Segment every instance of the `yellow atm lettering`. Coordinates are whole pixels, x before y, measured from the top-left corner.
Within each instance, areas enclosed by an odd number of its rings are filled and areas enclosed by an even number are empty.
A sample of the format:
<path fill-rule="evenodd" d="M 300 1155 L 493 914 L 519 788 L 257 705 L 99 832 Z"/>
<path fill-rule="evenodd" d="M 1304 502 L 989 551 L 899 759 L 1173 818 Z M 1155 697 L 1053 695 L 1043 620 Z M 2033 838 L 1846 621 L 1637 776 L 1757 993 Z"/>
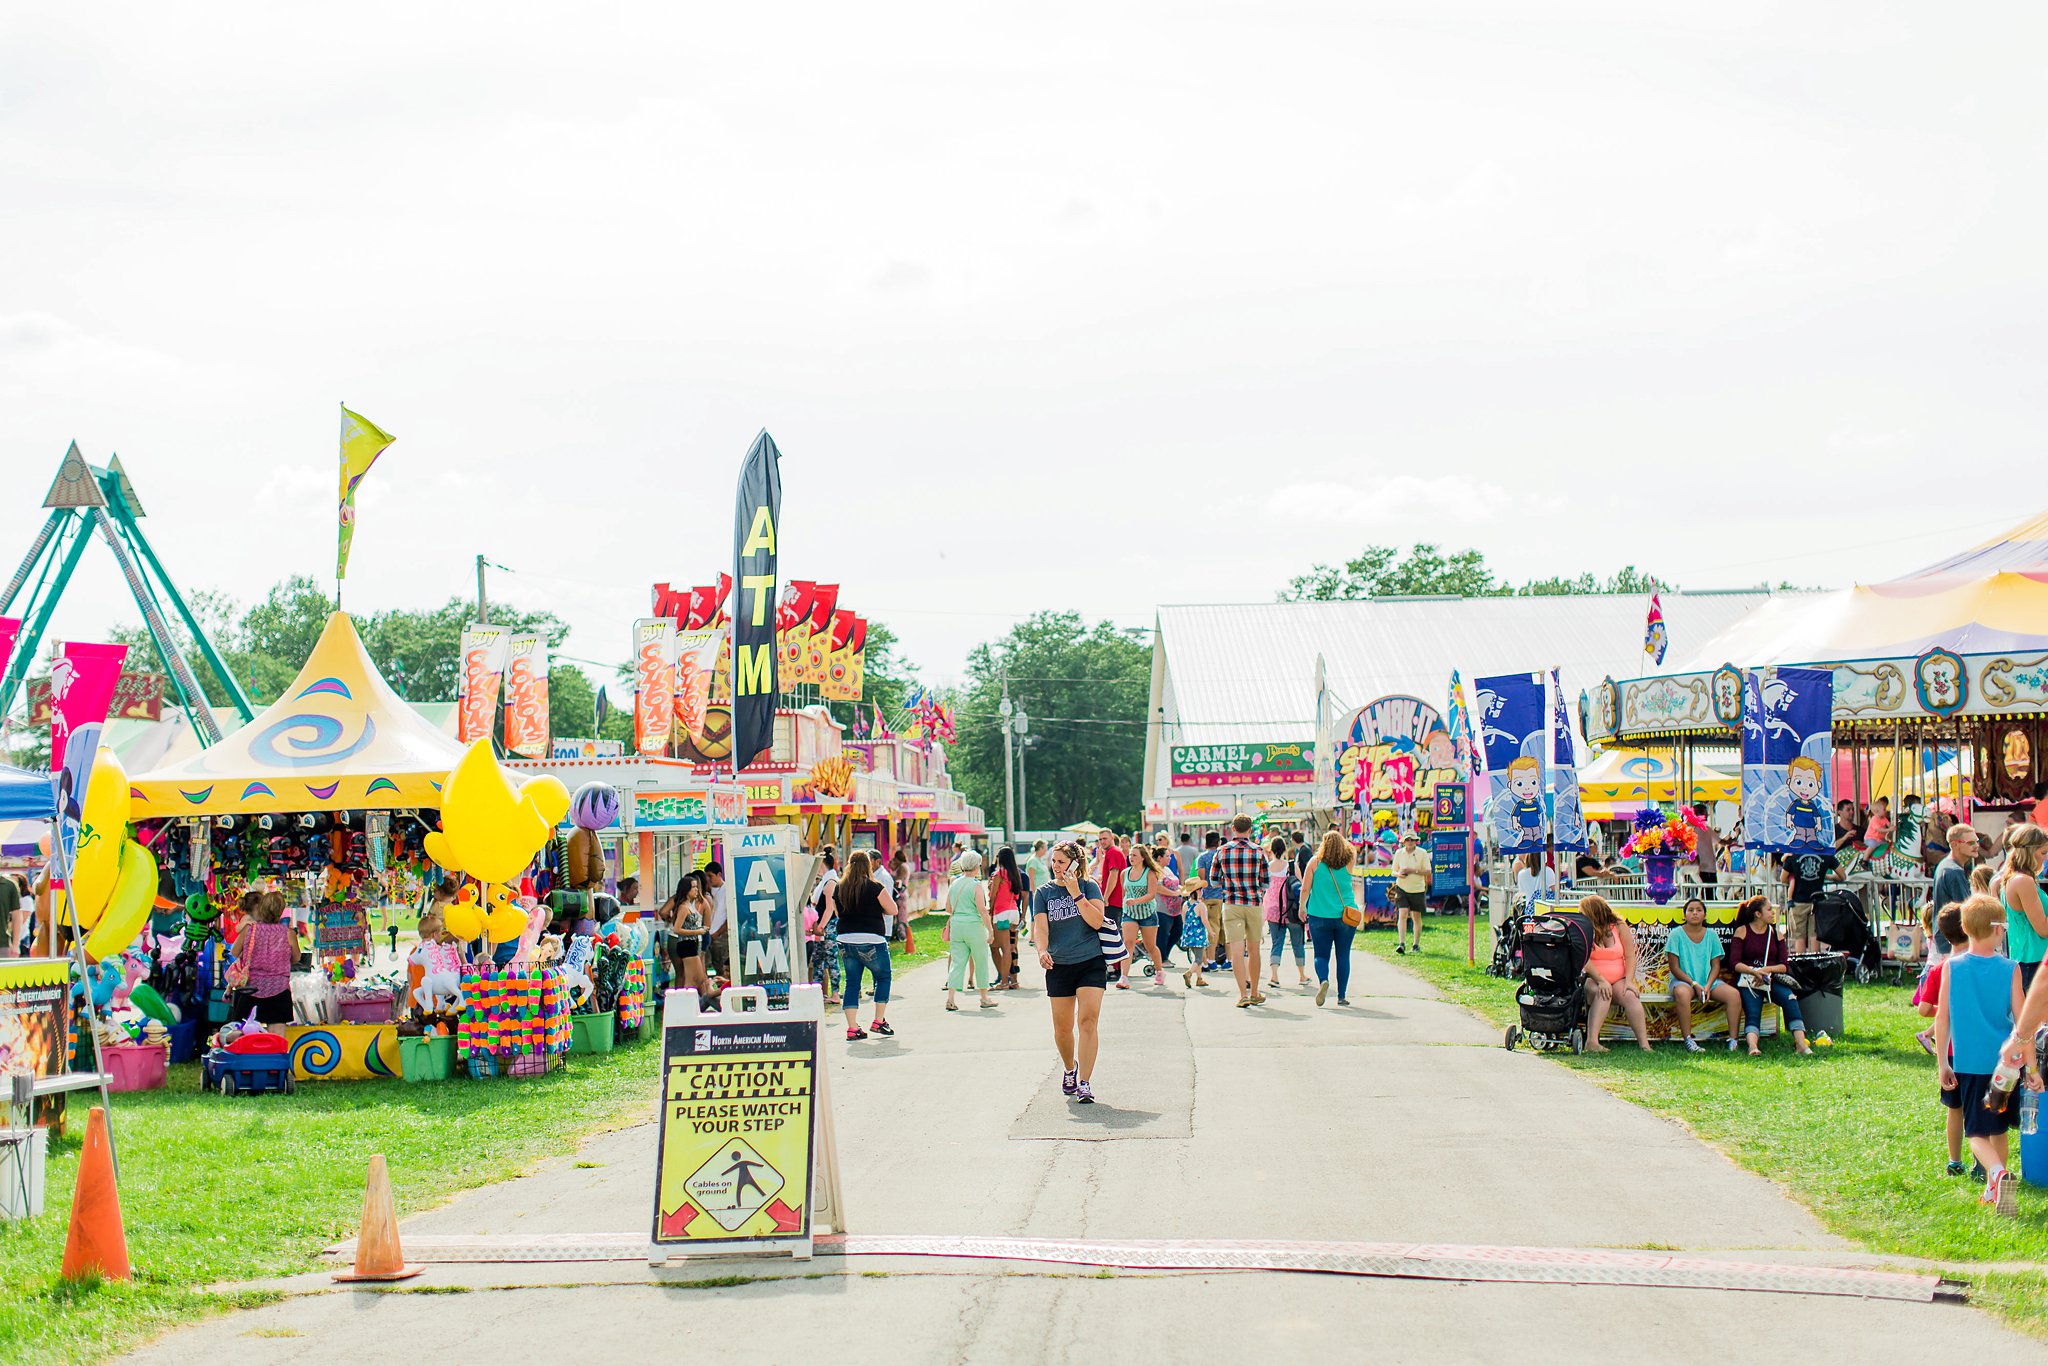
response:
<path fill-rule="evenodd" d="M 748 696 L 770 693 L 774 687 L 774 660 L 770 645 L 764 644 L 750 646 L 740 646 L 735 653 L 734 687 L 736 696 L 744 695 Z"/>

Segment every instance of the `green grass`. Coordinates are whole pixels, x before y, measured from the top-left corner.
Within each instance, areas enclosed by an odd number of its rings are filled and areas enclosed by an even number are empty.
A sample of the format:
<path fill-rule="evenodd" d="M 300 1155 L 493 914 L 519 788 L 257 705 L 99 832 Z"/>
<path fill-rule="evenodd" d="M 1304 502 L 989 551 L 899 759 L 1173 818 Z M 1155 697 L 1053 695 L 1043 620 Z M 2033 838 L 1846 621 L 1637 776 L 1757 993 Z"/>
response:
<path fill-rule="evenodd" d="M 50 1153 L 45 1214 L 33 1221 L 0 1223 L 0 1362 L 74 1362 L 101 1359 L 194 1318 L 267 1302 L 274 1295 L 209 1293 L 209 1285 L 292 1274 L 312 1268 L 318 1248 L 356 1233 L 368 1157 L 385 1153 L 400 1215 L 431 1207 L 459 1191 L 515 1176 L 542 1157 L 566 1151 L 580 1136 L 647 1113 L 655 1094 L 656 1043 L 623 1044 L 612 1054 L 572 1057 L 565 1069 L 542 1078 L 415 1084 L 380 1082 L 306 1084 L 293 1095 L 224 1097 L 199 1091 L 197 1065 L 175 1066 L 166 1090 L 114 1096 L 114 1127 L 121 1164 L 121 1199 L 134 1280 L 67 1284 L 58 1278 L 86 1106 L 74 1104 L 69 1136 Z"/>
<path fill-rule="evenodd" d="M 1877 1252 L 1953 1263 L 2048 1261 L 2048 1191 L 2021 1185 L 2019 1218 L 1999 1219 L 1977 1205 L 1978 1185 L 1944 1175 L 1946 1152 L 1933 1063 L 1913 1037 L 1926 1023 L 1911 1006 L 1909 987 L 1850 984 L 1842 1035 L 1811 1058 L 1797 1058 L 1789 1040 L 1764 1040 L 1762 1060 L 1714 1048 L 1699 1056 L 1660 1043 L 1650 1055 L 1624 1045 L 1605 1055 L 1550 1054 L 1550 1058 L 1624 1098 L 1684 1124 L 1743 1166 L 1782 1184 L 1832 1231 Z M 1510 983 L 1483 972 L 1490 945 L 1481 943 L 1479 965 L 1466 965 L 1463 926 L 1454 933 L 1431 932 L 1427 957 L 1394 957 L 1392 935 L 1368 931 L 1359 946 L 1428 980 L 1450 999 L 1503 1026 L 1517 1018 Z M 2024 1302 L 2030 1277 L 1981 1277 L 1979 1301 L 1995 1309 Z M 2038 1334 L 2048 1330 L 2038 1291 L 2048 1280 L 2035 1275 L 2033 1316 L 2007 1315 Z"/>
<path fill-rule="evenodd" d="M 942 910 L 919 915 L 911 921 L 911 929 L 916 945 L 916 953 L 906 952 L 903 940 L 891 941 L 892 972 L 899 972 L 924 963 L 946 958 L 950 948 L 943 935 L 943 927 L 950 916 Z"/>

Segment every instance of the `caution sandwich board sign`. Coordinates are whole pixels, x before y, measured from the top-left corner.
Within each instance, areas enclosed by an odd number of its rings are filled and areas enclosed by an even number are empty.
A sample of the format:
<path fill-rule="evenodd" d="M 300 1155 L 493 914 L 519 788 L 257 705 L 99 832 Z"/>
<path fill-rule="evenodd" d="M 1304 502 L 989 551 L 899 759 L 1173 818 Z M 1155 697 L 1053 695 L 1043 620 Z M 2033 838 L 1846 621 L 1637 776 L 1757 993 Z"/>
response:
<path fill-rule="evenodd" d="M 816 1223 L 843 1231 L 837 1194 L 837 1161 L 819 1043 L 824 999 L 816 984 L 800 984 L 789 990 L 789 1010 L 769 1010 L 763 988 L 732 987 L 723 994 L 724 1010 L 704 1012 L 694 991 L 669 992 L 665 1001 L 658 1147 L 650 1261 L 658 1265 L 674 1256 L 781 1251 L 808 1258 Z"/>

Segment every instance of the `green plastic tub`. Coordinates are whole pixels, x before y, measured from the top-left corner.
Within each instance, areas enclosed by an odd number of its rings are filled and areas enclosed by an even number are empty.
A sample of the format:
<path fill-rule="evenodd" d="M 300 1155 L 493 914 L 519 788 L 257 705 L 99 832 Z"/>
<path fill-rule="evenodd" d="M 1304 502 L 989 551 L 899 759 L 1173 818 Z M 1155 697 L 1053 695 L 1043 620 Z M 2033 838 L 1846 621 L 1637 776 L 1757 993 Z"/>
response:
<path fill-rule="evenodd" d="M 426 1036 L 422 1037 L 401 1037 L 398 1041 L 402 1077 L 408 1082 L 446 1081 L 455 1073 L 455 1041 L 453 1037 Z"/>
<path fill-rule="evenodd" d="M 570 1053 L 575 1054 L 611 1053 L 614 1045 L 615 1012 L 570 1015 Z"/>

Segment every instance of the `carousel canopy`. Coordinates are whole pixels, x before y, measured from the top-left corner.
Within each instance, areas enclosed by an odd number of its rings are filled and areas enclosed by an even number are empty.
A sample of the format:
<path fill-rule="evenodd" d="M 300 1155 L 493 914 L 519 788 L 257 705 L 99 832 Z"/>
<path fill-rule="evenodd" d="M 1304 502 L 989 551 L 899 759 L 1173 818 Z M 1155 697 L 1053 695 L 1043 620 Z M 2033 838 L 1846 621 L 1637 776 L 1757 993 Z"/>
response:
<path fill-rule="evenodd" d="M 1647 800 L 1668 806 L 1676 802 L 1739 800 L 1739 778 L 1735 775 L 1694 756 L 1691 784 L 1681 783 L 1681 773 L 1670 755 L 1634 749 L 1612 749 L 1603 753 L 1579 773 L 1579 791 L 1584 812 L 1592 819 L 1620 819 L 1642 808 Z"/>
<path fill-rule="evenodd" d="M 1704 643 L 1677 672 L 1712 669 L 1726 663 L 1748 666 L 1813 663 L 1917 655 L 1937 645 L 1960 654 L 2048 648 L 2048 513 L 2042 513 L 1994 538 L 1901 578 L 1804 599 L 1776 598 Z"/>
<path fill-rule="evenodd" d="M 348 615 L 335 612 L 301 672 L 275 703 L 218 743 L 182 761 L 133 778 L 134 818 L 295 811 L 438 807 L 441 787 L 463 748 L 396 695 L 373 666 Z"/>

